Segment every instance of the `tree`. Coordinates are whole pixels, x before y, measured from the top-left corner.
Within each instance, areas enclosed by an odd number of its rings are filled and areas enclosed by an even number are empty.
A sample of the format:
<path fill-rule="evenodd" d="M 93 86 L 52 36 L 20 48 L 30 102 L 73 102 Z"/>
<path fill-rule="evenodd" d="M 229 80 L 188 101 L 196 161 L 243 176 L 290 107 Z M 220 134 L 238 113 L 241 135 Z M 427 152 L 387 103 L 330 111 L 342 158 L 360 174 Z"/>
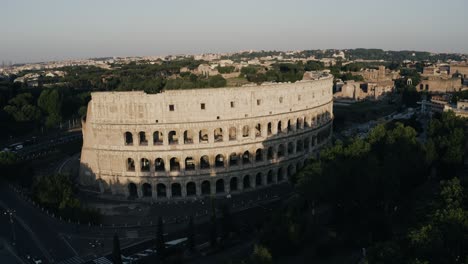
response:
<path fill-rule="evenodd" d="M 210 228 L 210 244 L 213 248 L 214 247 L 217 245 L 217 236 L 218 238 L 217 231 L 217 224 L 216 213 L 214 199 L 215 198 L 211 198 L 211 203 L 212 207 L 211 209 Z"/>
<path fill-rule="evenodd" d="M 415 258 L 433 263 L 460 263 L 467 260 L 468 256 L 468 211 L 463 206 L 463 202 L 464 196 L 463 189 L 458 178 L 454 178 L 447 181 L 441 181 L 439 198 L 436 202 L 437 206 L 433 212 L 429 214 L 427 222 L 410 232 L 408 236 L 412 249 L 415 253 Z"/>
<path fill-rule="evenodd" d="M 4 111 L 10 115 L 18 122 L 38 122 L 41 118 L 41 114 L 40 109 L 35 106 L 33 100 L 34 102 L 32 95 L 29 93 L 22 93 L 13 98 L 8 101 L 8 105 L 4 107 Z"/>
<path fill-rule="evenodd" d="M 119 238 L 117 234 L 118 233 L 115 233 L 113 239 L 113 249 L 112 254 L 113 264 L 122 264 L 121 253 Z"/>
<path fill-rule="evenodd" d="M 226 204 L 224 204 L 221 208 L 221 229 L 222 231 L 221 238 L 224 242 L 229 236 L 229 235 L 233 228 L 232 219 L 230 212 L 229 206 Z"/>
<path fill-rule="evenodd" d="M 189 223 L 187 229 L 187 239 L 188 239 L 187 243 L 188 249 L 192 252 L 194 251 L 195 247 L 195 229 L 193 220 L 193 216 L 191 216 L 189 220 Z"/>
<path fill-rule="evenodd" d="M 272 256 L 269 250 L 265 247 L 261 245 L 255 245 L 254 247 L 254 251 L 252 254 L 251 259 L 252 263 L 259 264 L 269 264 L 273 263 Z"/>
<path fill-rule="evenodd" d="M 161 260 L 165 258 L 166 250 L 164 234 L 164 229 L 162 216 L 161 218 L 159 215 L 158 220 L 157 228 L 156 241 L 156 249 L 158 257 Z"/>
<path fill-rule="evenodd" d="M 63 99 L 61 95 L 58 91 L 58 89 L 46 89 L 48 90 L 43 90 L 41 94 L 38 99 L 38 106 L 47 114 L 46 125 L 48 127 L 52 127 L 58 124 L 62 119 L 62 111 Z"/>

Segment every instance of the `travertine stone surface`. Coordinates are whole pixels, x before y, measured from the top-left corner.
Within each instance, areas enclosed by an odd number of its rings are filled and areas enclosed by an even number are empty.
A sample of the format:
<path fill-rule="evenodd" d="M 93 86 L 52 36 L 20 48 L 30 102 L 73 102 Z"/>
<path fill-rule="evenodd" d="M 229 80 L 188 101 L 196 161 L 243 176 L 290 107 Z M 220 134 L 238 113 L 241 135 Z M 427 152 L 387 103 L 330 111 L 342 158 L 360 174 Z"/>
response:
<path fill-rule="evenodd" d="M 267 186 L 285 180 L 304 164 L 305 160 L 319 147 L 329 140 L 332 129 L 332 84 L 333 78 L 328 76 L 312 79 L 306 72 L 304 80 L 293 83 L 271 83 L 231 88 L 218 88 L 165 91 L 159 94 L 147 94 L 141 91 L 129 92 L 94 92 L 88 106 L 86 120 L 83 120 L 83 145 L 81 157 L 80 180 L 83 185 L 99 185 L 102 192 L 148 199 L 162 199 L 239 192 Z"/>

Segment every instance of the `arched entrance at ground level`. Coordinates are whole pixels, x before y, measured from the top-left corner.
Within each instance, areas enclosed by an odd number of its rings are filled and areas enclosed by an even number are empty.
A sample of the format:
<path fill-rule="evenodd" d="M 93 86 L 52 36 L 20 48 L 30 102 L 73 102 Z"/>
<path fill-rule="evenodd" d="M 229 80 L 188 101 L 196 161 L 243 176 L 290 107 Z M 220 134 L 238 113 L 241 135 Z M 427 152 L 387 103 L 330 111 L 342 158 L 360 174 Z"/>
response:
<path fill-rule="evenodd" d="M 268 170 L 267 179 L 267 184 L 271 184 L 273 181 L 273 172 L 271 169 L 269 172 Z"/>
<path fill-rule="evenodd" d="M 187 196 L 195 196 L 196 194 L 196 184 L 193 182 L 188 182 L 186 186 Z"/>
<path fill-rule="evenodd" d="M 244 175 L 243 182 L 243 189 L 249 189 L 251 187 L 250 182 L 250 175 L 246 175 L 245 177 Z"/>
<path fill-rule="evenodd" d="M 233 177 L 232 179 L 231 177 L 230 184 L 230 189 L 231 193 L 233 191 L 237 191 L 238 189 L 238 181 L 237 177 Z"/>
<path fill-rule="evenodd" d="M 144 183 L 142 186 L 142 191 L 143 197 L 151 197 L 152 195 L 152 189 L 151 184 L 147 183 Z"/>
<path fill-rule="evenodd" d="M 174 183 L 171 185 L 171 189 L 172 197 L 180 197 L 182 196 L 181 189 L 181 185 L 178 183 Z"/>
<path fill-rule="evenodd" d="M 209 195 L 211 193 L 210 182 L 208 181 L 203 181 L 201 185 L 201 189 L 202 195 Z"/>
<path fill-rule="evenodd" d="M 224 193 L 224 180 L 222 179 L 218 179 L 216 182 L 216 193 Z"/>
<path fill-rule="evenodd" d="M 136 198 L 138 197 L 137 188 L 137 187 L 135 183 L 129 183 L 128 186 L 129 197 Z"/>
<path fill-rule="evenodd" d="M 284 177 L 283 176 L 284 170 L 282 167 L 278 169 L 277 176 L 277 181 L 280 182 L 282 181 Z"/>
<path fill-rule="evenodd" d="M 166 190 L 166 186 L 164 184 L 160 183 L 158 184 L 157 185 L 157 197 L 160 198 L 165 198 L 167 197 Z"/>
<path fill-rule="evenodd" d="M 255 182 L 257 187 L 262 185 L 262 174 L 260 171 L 259 174 L 258 172 L 256 176 L 256 180 Z"/>

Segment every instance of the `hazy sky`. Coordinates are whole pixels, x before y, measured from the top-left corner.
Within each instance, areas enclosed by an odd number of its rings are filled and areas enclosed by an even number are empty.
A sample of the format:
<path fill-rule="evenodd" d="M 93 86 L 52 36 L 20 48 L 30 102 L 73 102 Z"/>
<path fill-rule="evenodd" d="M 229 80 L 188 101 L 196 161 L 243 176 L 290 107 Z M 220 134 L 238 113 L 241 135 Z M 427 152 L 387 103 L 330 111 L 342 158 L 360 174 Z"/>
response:
<path fill-rule="evenodd" d="M 75 58 L 114 56 L 132 56 L 234 51 L 251 49 L 280 50 L 338 48 L 378 48 L 396 50 L 410 49 L 443 52 L 468 52 L 468 0 L 288 0 L 163 0 L 0 0 L 0 61 L 28 62 Z"/>

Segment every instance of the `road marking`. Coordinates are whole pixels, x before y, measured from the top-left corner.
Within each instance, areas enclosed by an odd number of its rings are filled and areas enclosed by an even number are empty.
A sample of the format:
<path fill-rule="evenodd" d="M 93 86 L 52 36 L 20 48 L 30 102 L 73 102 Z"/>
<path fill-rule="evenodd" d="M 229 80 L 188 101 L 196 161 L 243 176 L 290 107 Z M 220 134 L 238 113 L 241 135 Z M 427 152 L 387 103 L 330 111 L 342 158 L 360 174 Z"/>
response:
<path fill-rule="evenodd" d="M 53 259 L 47 250 L 43 245 L 36 235 L 34 233 L 24 221 L 15 214 L 14 213 L 14 217 L 17 223 L 19 223 L 30 235 L 32 239 L 36 245 L 46 258 L 48 261 L 49 262 L 54 262 Z M 0 202 L 0 207 L 2 207 L 5 209 L 9 208 L 1 201 Z"/>
<path fill-rule="evenodd" d="M 63 234 L 59 234 L 58 236 L 63 240 L 68 247 L 72 250 L 75 255 L 76 256 L 80 255 L 78 253 L 70 244 L 66 239 Z"/>

